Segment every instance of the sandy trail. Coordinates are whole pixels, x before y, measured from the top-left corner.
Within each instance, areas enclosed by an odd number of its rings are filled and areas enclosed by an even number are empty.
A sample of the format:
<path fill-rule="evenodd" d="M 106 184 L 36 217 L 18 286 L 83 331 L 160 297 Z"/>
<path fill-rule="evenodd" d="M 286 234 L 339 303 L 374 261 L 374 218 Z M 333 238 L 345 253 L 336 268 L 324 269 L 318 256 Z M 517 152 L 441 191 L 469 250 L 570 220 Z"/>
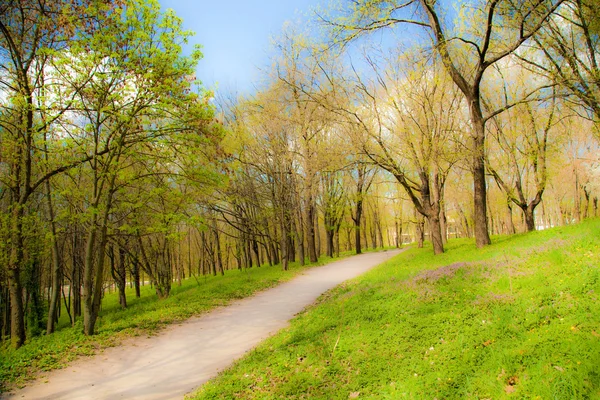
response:
<path fill-rule="evenodd" d="M 185 394 L 193 391 L 268 337 L 287 325 L 293 316 L 315 301 L 321 294 L 346 280 L 358 276 L 400 252 L 399 250 L 365 254 L 340 260 L 321 267 L 313 268 L 290 281 L 195 318 L 178 325 L 173 325 L 152 338 L 134 338 L 121 346 L 107 349 L 93 357 L 79 360 L 64 369 L 51 372 L 44 378 L 39 379 L 23 389 L 14 392 L 6 398 L 23 399 L 182 399 Z"/>

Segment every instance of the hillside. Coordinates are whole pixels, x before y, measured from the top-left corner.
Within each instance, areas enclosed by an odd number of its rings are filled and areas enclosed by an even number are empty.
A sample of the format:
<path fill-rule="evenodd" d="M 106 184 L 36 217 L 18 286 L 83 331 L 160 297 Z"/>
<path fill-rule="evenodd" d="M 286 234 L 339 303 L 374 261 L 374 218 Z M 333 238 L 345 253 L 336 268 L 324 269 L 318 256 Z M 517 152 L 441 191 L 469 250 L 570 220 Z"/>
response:
<path fill-rule="evenodd" d="M 581 224 L 522 235 L 494 238 L 494 245 L 476 251 L 471 240 L 451 240 L 446 254 L 434 257 L 429 249 L 411 249 L 369 273 L 328 293 L 319 303 L 296 318 L 289 327 L 263 344 L 198 392 L 195 399 L 229 398 L 308 398 L 335 399 L 358 398 L 494 398 L 584 399 L 600 397 L 600 267 L 600 220 L 594 219 Z"/>

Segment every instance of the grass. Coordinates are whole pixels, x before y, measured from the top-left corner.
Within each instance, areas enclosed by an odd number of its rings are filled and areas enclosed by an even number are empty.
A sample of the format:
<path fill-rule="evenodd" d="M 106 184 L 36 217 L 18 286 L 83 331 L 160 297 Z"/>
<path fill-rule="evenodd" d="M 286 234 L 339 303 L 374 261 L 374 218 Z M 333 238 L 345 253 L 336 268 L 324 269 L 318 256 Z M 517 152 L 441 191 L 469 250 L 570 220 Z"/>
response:
<path fill-rule="evenodd" d="M 58 330 L 53 334 L 30 339 L 19 350 L 14 350 L 6 343 L 0 349 L 0 392 L 8 389 L 12 386 L 21 386 L 41 372 L 64 367 L 70 362 L 79 357 L 93 355 L 100 349 L 117 345 L 124 339 L 134 336 L 154 334 L 163 327 L 169 324 L 182 321 L 192 316 L 197 315 L 226 304 L 233 300 L 246 297 L 290 279 L 311 265 L 301 267 L 296 263 L 291 263 L 287 272 L 278 266 L 226 271 L 225 276 L 192 278 L 183 281 L 181 287 L 174 282 L 170 297 L 164 300 L 158 300 L 151 286 L 143 286 L 140 298 L 135 298 L 134 289 L 127 289 L 128 309 L 120 309 L 117 293 L 107 294 L 104 298 L 100 317 L 97 323 L 97 335 L 90 337 L 83 335 L 81 320 L 73 327 L 69 324 L 67 313 L 63 310 Z M 316 265 L 320 265 L 330 260 L 324 256 Z"/>
<path fill-rule="evenodd" d="M 193 399 L 337 399 L 360 398 L 387 399 L 600 399 L 600 220 L 596 219 L 581 224 L 521 235 L 494 238 L 494 244 L 478 251 L 471 240 L 451 240 L 444 255 L 433 256 L 430 249 L 411 249 L 370 272 L 327 293 L 318 304 L 297 316 L 290 326 L 265 342 L 194 394 Z"/>

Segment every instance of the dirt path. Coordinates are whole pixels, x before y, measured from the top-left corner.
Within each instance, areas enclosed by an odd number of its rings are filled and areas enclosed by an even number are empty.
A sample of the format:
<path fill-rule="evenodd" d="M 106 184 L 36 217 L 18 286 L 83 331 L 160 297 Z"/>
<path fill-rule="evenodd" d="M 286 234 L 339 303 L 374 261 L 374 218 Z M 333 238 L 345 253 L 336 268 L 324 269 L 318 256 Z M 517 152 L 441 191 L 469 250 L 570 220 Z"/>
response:
<path fill-rule="evenodd" d="M 107 349 L 94 357 L 77 361 L 65 369 L 54 371 L 25 388 L 15 392 L 8 399 L 180 399 L 207 381 L 266 338 L 285 326 L 293 316 L 312 303 L 324 292 L 347 280 L 357 276 L 397 254 L 398 250 L 365 254 L 337 261 L 321 267 L 313 268 L 290 281 L 251 297 L 234 302 L 230 305 L 170 327 L 155 337 L 134 339 L 122 346 Z"/>

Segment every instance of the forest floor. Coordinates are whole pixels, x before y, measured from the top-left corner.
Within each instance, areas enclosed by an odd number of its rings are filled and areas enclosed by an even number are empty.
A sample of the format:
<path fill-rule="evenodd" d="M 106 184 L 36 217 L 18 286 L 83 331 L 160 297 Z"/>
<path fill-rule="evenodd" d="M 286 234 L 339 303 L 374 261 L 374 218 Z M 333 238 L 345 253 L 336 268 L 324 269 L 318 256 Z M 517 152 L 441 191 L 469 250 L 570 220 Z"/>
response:
<path fill-rule="evenodd" d="M 285 326 L 293 316 L 315 301 L 320 295 L 344 281 L 357 276 L 397 254 L 397 250 L 384 252 L 370 253 L 340 260 L 321 267 L 312 268 L 290 281 L 261 292 L 254 296 L 236 301 L 229 305 L 169 327 L 155 336 L 129 338 L 120 346 L 109 348 L 89 358 L 77 360 L 66 368 L 49 372 L 46 376 L 31 383 L 24 388 L 5 394 L 5 398 L 44 399 L 112 399 L 117 398 L 138 399 L 167 399 L 180 398 L 208 380 L 263 340 Z"/>
<path fill-rule="evenodd" d="M 512 236 L 494 237 L 492 245 L 477 250 L 472 239 L 449 240 L 446 253 L 435 257 L 430 248 L 409 250 L 356 279 L 340 285 L 291 321 L 290 326 L 264 342 L 193 395 L 197 399 L 394 399 L 600 399 L 600 218 L 578 224 Z"/>

